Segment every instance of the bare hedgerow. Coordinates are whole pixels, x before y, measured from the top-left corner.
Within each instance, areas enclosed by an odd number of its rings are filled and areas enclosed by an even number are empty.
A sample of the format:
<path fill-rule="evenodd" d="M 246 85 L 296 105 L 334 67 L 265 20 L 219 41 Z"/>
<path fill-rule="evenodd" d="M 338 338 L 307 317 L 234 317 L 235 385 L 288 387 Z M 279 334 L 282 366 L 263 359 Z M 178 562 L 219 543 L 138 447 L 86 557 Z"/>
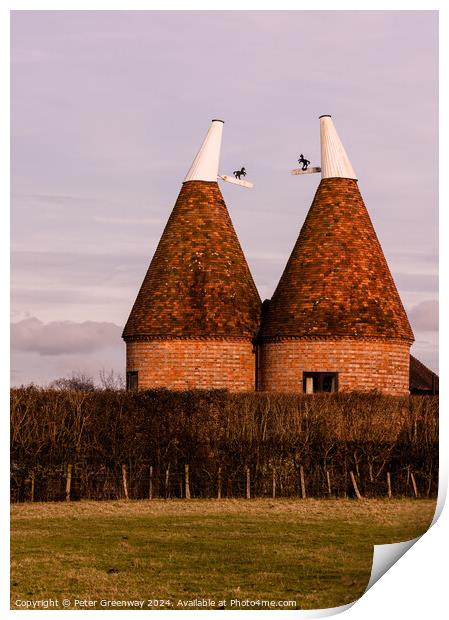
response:
<path fill-rule="evenodd" d="M 344 495 L 353 493 L 348 472 L 353 472 L 363 495 L 385 495 L 387 471 L 391 477 L 394 494 L 413 494 L 412 473 L 422 495 L 435 495 L 437 490 L 438 398 L 417 396 L 399 398 L 374 393 L 346 393 L 314 395 L 251 393 L 231 393 L 225 390 L 196 390 L 177 392 L 162 389 L 137 392 L 109 389 L 81 391 L 76 389 L 43 389 L 32 387 L 11 389 L 11 447 L 12 475 L 15 497 L 25 499 L 29 493 L 29 479 L 34 476 L 37 496 L 45 499 L 63 497 L 66 464 L 73 464 L 74 496 L 99 498 L 120 496 L 122 464 L 126 466 L 129 477 L 130 497 L 148 497 L 151 471 L 152 493 L 161 496 L 182 496 L 185 464 L 189 465 L 192 496 L 215 496 L 219 485 L 222 496 L 244 495 L 248 467 L 253 494 L 271 494 L 275 485 L 277 495 L 300 494 L 300 472 L 305 476 L 308 495 Z"/>

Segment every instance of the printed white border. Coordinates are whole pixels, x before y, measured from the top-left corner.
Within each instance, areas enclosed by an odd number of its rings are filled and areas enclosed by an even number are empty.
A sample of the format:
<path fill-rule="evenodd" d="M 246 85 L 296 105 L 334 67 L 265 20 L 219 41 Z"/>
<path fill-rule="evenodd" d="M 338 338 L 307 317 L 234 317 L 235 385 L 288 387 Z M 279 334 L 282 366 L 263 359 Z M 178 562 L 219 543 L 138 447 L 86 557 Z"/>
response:
<path fill-rule="evenodd" d="M 447 601 L 448 538 L 449 524 L 448 509 L 443 510 L 448 480 L 448 431 L 447 390 L 444 379 L 447 375 L 447 354 L 444 346 L 448 341 L 448 326 L 440 321 L 441 364 L 439 373 L 443 375 L 440 406 L 440 491 L 434 523 L 427 533 L 419 539 L 394 545 L 377 545 L 374 556 L 373 571 L 368 590 L 355 604 L 327 610 L 269 612 L 271 616 L 314 618 L 343 613 L 348 620 L 378 620 L 380 616 L 391 618 L 400 616 L 409 620 L 446 618 L 449 605 Z M 273 10 L 298 10 L 302 9 L 331 10 L 440 10 L 440 32 L 448 33 L 447 10 L 442 2 L 426 1 L 415 1 L 339 2 L 316 0 L 313 5 L 286 0 L 251 2 L 230 0 L 220 3 L 193 1 L 188 3 L 176 1 L 155 2 L 140 0 L 117 1 L 85 0 L 50 0 L 39 2 L 12 0 L 2 4 L 0 11 L 1 80 L 0 113 L 3 140 L 0 146 L 0 181 L 2 218 L 0 232 L 2 302 L 0 306 L 0 316 L 4 327 L 9 324 L 9 142 L 6 138 L 9 118 L 9 10 Z M 8 332 L 4 328 L 1 341 L 2 345 L 0 382 L 2 387 L 0 477 L 2 509 L 0 513 L 3 543 L 9 530 L 9 478 L 6 474 L 9 470 L 9 361 Z M 446 239 L 449 229 L 447 210 L 447 155 L 446 151 L 447 123 L 445 116 L 440 115 L 440 133 L 443 145 L 440 167 L 440 203 L 443 207 L 440 212 L 441 274 L 448 274 L 448 244 Z M 5 576 L 9 574 L 9 555 L 2 545 L 0 571 L 0 610 L 8 617 L 14 618 L 27 612 L 9 610 L 9 583 Z M 448 50 L 447 36 L 440 38 L 440 64 L 441 110 L 449 109 L 444 72 Z M 440 301 L 443 318 L 448 308 L 447 277 L 441 283 Z M 75 614 L 79 617 L 80 611 L 52 611 L 51 616 L 55 620 Z M 165 611 L 164 616 L 181 613 L 186 620 L 197 616 L 198 611 Z M 122 611 L 120 618 L 135 617 L 135 611 Z M 233 618 L 247 617 L 247 612 L 233 611 Z M 48 617 L 45 610 L 33 612 L 41 617 Z M 88 615 L 104 615 L 104 611 L 90 611 Z M 208 617 L 216 611 L 202 611 L 201 616 Z M 389 569 L 388 577 L 376 580 Z M 148 616 L 159 612 L 144 611 Z"/>

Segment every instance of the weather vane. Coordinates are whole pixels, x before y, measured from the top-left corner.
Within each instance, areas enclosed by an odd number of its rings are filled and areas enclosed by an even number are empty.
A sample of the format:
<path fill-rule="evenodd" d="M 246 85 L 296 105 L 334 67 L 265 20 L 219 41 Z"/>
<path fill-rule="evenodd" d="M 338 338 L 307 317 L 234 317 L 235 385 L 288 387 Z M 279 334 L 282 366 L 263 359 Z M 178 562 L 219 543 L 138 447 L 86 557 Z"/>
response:
<path fill-rule="evenodd" d="M 291 174 L 296 175 L 321 172 L 321 167 L 315 167 L 309 168 L 310 162 L 301 152 L 298 162 L 302 167 L 291 170 Z"/>
<path fill-rule="evenodd" d="M 241 176 L 246 177 L 246 171 L 245 167 L 240 168 L 242 169 L 233 172 L 234 177 L 239 180 L 241 180 Z"/>
<path fill-rule="evenodd" d="M 302 164 L 302 171 L 306 171 L 308 167 L 310 164 L 310 160 L 304 158 L 303 154 L 300 154 L 300 159 L 299 157 L 298 162 L 301 166 Z"/>
<path fill-rule="evenodd" d="M 235 170 L 233 173 L 234 178 L 228 175 L 218 175 L 218 177 L 227 182 L 239 185 L 243 187 L 250 188 L 254 187 L 252 183 L 244 180 L 240 177 L 246 177 L 246 169 L 243 165 L 240 170 Z"/>

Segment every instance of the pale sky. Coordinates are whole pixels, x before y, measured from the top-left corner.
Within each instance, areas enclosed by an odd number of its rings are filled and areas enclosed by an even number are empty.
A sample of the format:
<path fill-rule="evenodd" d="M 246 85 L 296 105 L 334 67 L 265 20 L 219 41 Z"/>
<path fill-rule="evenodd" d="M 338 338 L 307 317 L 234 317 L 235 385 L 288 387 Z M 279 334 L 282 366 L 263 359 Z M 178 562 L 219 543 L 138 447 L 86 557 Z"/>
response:
<path fill-rule="evenodd" d="M 319 175 L 295 177 L 289 174 L 301 152 L 319 166 L 319 115 L 330 113 L 359 179 L 359 185 L 417 339 L 411 351 L 424 363 L 438 371 L 438 247 L 438 19 L 436 11 L 34 11 L 12 12 L 11 63 L 12 163 L 11 167 L 12 289 L 12 383 L 45 383 L 75 371 L 91 373 L 97 380 L 100 369 L 124 373 L 125 347 L 120 335 L 184 177 L 213 118 L 225 119 L 220 170 L 228 174 L 244 164 L 255 189 L 248 190 L 221 183 L 222 191 L 262 300 L 272 295 L 309 208 L 320 179 Z"/>

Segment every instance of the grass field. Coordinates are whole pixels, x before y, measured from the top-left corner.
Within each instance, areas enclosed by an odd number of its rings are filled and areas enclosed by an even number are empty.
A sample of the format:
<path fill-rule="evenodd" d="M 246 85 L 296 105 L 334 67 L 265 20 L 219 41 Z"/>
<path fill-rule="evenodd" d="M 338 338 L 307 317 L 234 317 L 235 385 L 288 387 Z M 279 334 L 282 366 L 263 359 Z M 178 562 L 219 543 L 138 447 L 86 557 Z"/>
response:
<path fill-rule="evenodd" d="M 218 608 L 226 599 L 225 608 L 242 609 L 230 600 L 294 601 L 297 608 L 307 609 L 338 606 L 353 601 L 363 593 L 370 575 L 373 545 L 403 541 L 420 535 L 429 527 L 436 503 L 428 500 L 257 500 L 128 501 L 18 504 L 12 505 L 11 570 L 11 608 L 22 608 L 22 601 L 34 601 L 38 609 L 42 600 L 57 599 L 61 608 L 63 598 L 70 601 L 70 608 L 122 608 L 120 601 L 141 600 L 144 609 L 161 607 L 159 601 L 170 601 L 171 609 L 179 609 L 197 599 L 211 599 Z M 102 600 L 119 602 L 106 607 Z"/>

